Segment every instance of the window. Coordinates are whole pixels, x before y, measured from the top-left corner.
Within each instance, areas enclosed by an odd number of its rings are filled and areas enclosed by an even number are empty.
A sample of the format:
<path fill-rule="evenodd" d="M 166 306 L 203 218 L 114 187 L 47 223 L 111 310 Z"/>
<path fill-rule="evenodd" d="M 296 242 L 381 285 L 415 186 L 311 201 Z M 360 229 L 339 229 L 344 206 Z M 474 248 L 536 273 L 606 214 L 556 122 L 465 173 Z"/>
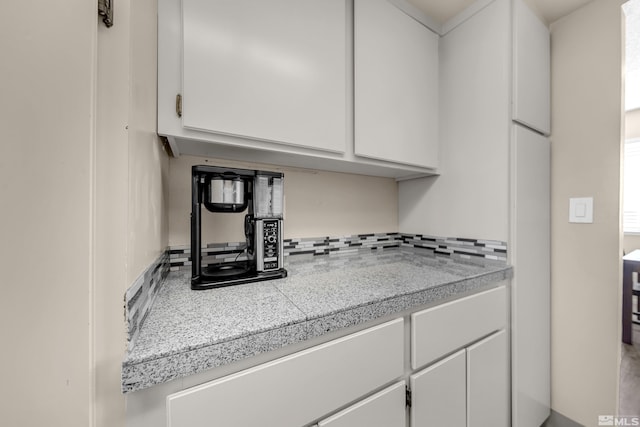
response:
<path fill-rule="evenodd" d="M 631 0 L 623 5 L 626 19 L 625 50 L 625 110 L 629 111 L 640 108 L 640 0 Z"/>
<path fill-rule="evenodd" d="M 624 206 L 623 213 L 623 229 L 625 233 L 640 233 L 640 138 L 627 140 L 625 143 L 624 154 L 624 189 L 623 202 Z"/>

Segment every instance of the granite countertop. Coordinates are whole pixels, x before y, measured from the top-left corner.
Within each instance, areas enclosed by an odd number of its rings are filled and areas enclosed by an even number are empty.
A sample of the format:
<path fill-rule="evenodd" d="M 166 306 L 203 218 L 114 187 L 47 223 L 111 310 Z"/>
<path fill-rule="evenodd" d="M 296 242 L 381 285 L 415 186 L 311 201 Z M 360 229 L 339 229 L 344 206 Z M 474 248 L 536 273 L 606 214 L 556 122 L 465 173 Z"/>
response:
<path fill-rule="evenodd" d="M 511 267 L 502 262 L 478 257 L 469 259 L 437 255 L 423 249 L 397 248 L 355 254 L 318 256 L 300 255 L 286 257 L 285 266 L 290 274 L 287 278 L 201 291 L 190 290 L 190 272 L 171 272 L 161 289 L 133 347 L 124 358 L 122 371 L 122 388 L 125 393 L 138 390 L 236 361 L 347 327 L 423 305 L 488 287 L 512 276 Z"/>

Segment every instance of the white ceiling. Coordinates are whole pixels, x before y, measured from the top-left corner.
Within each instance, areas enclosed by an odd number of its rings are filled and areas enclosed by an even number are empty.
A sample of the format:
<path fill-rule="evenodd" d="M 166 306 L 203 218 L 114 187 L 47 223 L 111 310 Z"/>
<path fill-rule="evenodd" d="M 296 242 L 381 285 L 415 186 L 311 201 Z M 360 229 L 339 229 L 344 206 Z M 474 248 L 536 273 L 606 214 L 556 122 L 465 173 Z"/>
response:
<path fill-rule="evenodd" d="M 412 4 L 421 10 L 426 14 L 440 23 L 444 23 L 461 11 L 476 1 L 474 0 L 407 0 Z M 524 0 L 541 17 L 549 24 L 579 8 L 593 0 Z"/>

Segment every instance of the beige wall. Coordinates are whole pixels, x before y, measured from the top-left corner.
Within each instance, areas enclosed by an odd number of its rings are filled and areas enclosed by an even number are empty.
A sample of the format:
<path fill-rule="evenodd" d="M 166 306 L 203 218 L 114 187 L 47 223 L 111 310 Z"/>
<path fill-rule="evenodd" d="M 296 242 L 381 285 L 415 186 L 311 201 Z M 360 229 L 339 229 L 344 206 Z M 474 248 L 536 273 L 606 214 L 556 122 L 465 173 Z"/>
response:
<path fill-rule="evenodd" d="M 118 389 L 118 360 L 122 359 L 125 337 L 121 310 L 117 309 L 118 305 L 122 306 L 124 287 L 127 282 L 127 262 L 128 150 L 127 135 L 129 86 L 129 7 L 124 3 L 118 3 L 114 17 L 115 27 L 107 28 L 101 23 L 98 28 L 97 122 L 96 131 L 97 138 L 95 160 L 95 241 L 94 310 L 95 314 L 92 334 L 94 342 L 95 392 L 95 419 L 100 426 L 123 425 L 124 415 L 124 401 Z"/>
<path fill-rule="evenodd" d="M 3 385 L 0 390 L 0 424 L 8 426 L 48 426 L 83 427 L 90 426 L 92 386 L 90 359 L 91 303 L 92 191 L 95 97 L 96 11 L 95 3 L 82 0 L 66 0 L 47 8 L 41 1 L 26 0 L 18 2 L 2 2 L 0 9 L 0 128 L 2 132 L 0 167 L 0 265 L 2 272 L 0 306 L 1 377 Z"/>
<path fill-rule="evenodd" d="M 640 109 L 625 113 L 625 139 L 640 138 Z M 640 234 L 625 234 L 624 237 L 623 248 L 626 254 L 634 250 L 640 249 Z"/>
<path fill-rule="evenodd" d="M 595 0 L 577 11 L 552 24 L 552 295 L 552 409 L 587 426 L 597 425 L 597 416 L 601 414 L 615 414 L 618 389 L 618 370 L 620 351 L 621 252 L 620 219 L 621 101 L 621 0 Z M 594 196 L 594 224 L 568 224 L 568 198 Z"/>
<path fill-rule="evenodd" d="M 3 243 L 0 252 L 3 274 L 0 308 L 0 338 L 5 349 L 0 366 L 4 386 L 0 392 L 0 424 L 14 426 L 124 426 L 124 399 L 120 391 L 120 370 L 125 348 L 123 294 L 132 281 L 166 248 L 168 237 L 166 181 L 169 161 L 155 135 L 156 76 L 155 53 L 155 0 L 120 1 L 116 7 L 115 25 L 108 30 L 96 17 L 95 2 L 67 0 L 55 7 L 44 9 L 39 1 L 12 2 L 7 10 L 0 8 L 0 76 L 0 119 L 5 155 L 0 158 L 0 235 Z"/>
<path fill-rule="evenodd" d="M 302 237 L 336 236 L 374 232 L 394 232 L 398 230 L 397 207 L 397 185 L 394 179 L 277 166 L 188 156 L 170 159 L 169 200 L 169 245 L 188 245 L 190 240 L 191 182 L 191 165 L 201 164 L 283 171 L 285 179 L 285 238 Z M 243 226 L 244 215 L 219 213 L 210 213 L 205 210 L 202 219 L 203 243 L 244 241 Z"/>
<path fill-rule="evenodd" d="M 166 181 L 168 173 L 168 159 L 156 135 L 156 24 L 157 4 L 156 0 L 138 0 L 130 2 L 121 1 L 116 4 L 114 26 L 108 29 L 101 23 L 98 29 L 97 124 L 95 215 L 95 246 L 94 325 L 93 329 L 95 382 L 95 426 L 124 426 L 125 399 L 121 392 L 121 364 L 126 344 L 123 310 L 123 296 L 126 290 L 167 246 L 168 236 Z"/>
<path fill-rule="evenodd" d="M 157 109 L 157 0 L 136 0 L 130 2 L 131 7 L 130 38 L 130 68 L 128 139 L 129 154 L 128 163 L 128 216 L 128 243 L 127 288 L 168 246 L 168 186 L 169 160 L 156 133 Z"/>

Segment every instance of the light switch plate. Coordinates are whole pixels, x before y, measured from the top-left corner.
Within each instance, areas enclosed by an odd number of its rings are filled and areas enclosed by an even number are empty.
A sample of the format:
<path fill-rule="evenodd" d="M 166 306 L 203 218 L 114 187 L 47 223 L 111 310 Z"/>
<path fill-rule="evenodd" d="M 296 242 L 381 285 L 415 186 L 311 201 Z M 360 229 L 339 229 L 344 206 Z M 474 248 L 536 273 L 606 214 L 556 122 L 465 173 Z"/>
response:
<path fill-rule="evenodd" d="M 569 223 L 593 223 L 593 197 L 587 197 L 585 198 L 570 198 L 570 202 Z"/>

